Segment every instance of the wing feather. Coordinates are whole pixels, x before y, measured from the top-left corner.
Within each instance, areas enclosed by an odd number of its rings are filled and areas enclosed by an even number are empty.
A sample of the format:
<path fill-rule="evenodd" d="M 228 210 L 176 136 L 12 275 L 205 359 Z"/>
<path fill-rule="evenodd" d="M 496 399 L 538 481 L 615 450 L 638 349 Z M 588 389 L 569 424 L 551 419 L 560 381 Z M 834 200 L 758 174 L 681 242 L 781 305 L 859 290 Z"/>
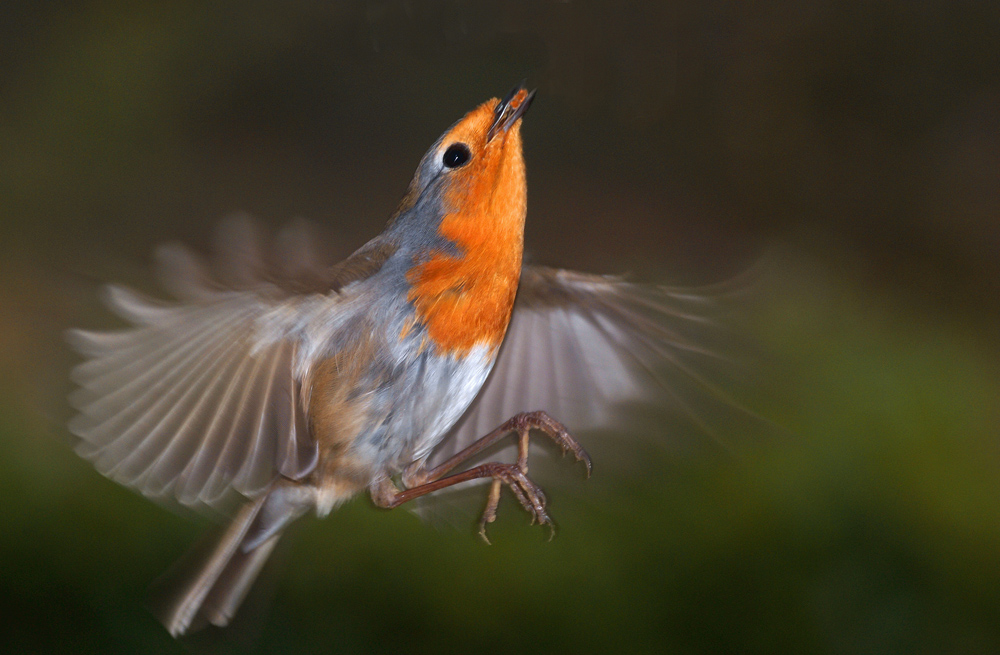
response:
<path fill-rule="evenodd" d="M 227 372 L 228 385 L 219 394 L 220 398 L 214 412 L 203 431 L 201 442 L 179 476 L 184 481 L 175 490 L 176 498 L 185 505 L 193 505 L 200 501 L 207 504 L 212 495 L 203 496 L 216 466 L 220 464 L 222 454 L 227 444 L 229 427 L 240 422 L 240 401 L 255 364 L 255 358 L 243 356 L 236 360 L 236 366 Z"/>
<path fill-rule="evenodd" d="M 211 470 L 201 493 L 205 500 L 210 505 L 224 496 L 227 488 L 241 469 L 254 440 L 265 395 L 264 390 L 269 382 L 267 373 L 269 362 L 263 355 L 253 359 L 251 370 L 243 383 L 242 391 L 234 412 L 226 423 L 212 437 L 221 443 L 219 458 L 215 461 L 208 464 Z M 243 488 L 237 483 L 236 488 Z"/>
<path fill-rule="evenodd" d="M 116 352 L 102 359 L 94 359 L 78 366 L 74 373 L 74 379 L 81 386 L 70 398 L 71 402 L 88 417 L 97 418 L 113 416 L 149 395 L 155 394 L 178 376 L 190 370 L 193 365 L 205 361 L 206 353 L 229 341 L 229 332 L 248 319 L 246 311 L 234 311 L 226 307 L 216 307 L 216 312 L 224 315 L 216 320 L 200 311 L 188 317 L 189 325 L 163 328 L 159 330 L 144 330 L 137 333 L 134 342 L 123 356 Z"/>
<path fill-rule="evenodd" d="M 196 351 L 197 357 L 185 358 L 179 365 L 168 369 L 158 381 L 148 385 L 124 385 L 139 391 L 131 397 L 132 402 L 123 410 L 112 414 L 92 431 L 78 431 L 77 435 L 88 442 L 106 442 L 96 454 L 95 464 L 101 472 L 126 485 L 141 487 L 141 477 L 155 458 L 162 454 L 169 444 L 186 416 L 209 389 L 211 373 L 217 369 L 227 353 L 235 350 L 236 344 L 220 333 L 204 347 Z M 145 494 L 156 495 L 157 489 L 143 489 Z"/>
<path fill-rule="evenodd" d="M 145 450 L 148 463 L 132 484 L 140 486 L 150 495 L 161 496 L 168 492 L 182 475 L 193 453 L 198 451 L 204 437 L 203 428 L 211 413 L 211 407 L 217 404 L 218 396 L 227 376 L 236 368 L 244 355 L 238 345 L 234 344 L 226 347 L 216 360 L 204 366 L 198 381 L 192 385 L 182 399 L 172 407 L 148 433 L 142 445 L 128 457 L 132 457 Z M 143 466 L 137 460 L 135 468 Z M 125 459 L 121 466 L 127 466 Z"/>
<path fill-rule="evenodd" d="M 78 412 L 69 428 L 80 440 L 76 450 L 107 476 L 148 496 L 193 507 L 208 506 L 223 510 L 232 490 L 253 498 L 279 475 L 300 479 L 315 466 L 318 451 L 308 429 L 294 371 L 299 338 L 293 323 L 296 305 L 306 297 L 276 286 L 277 276 L 296 288 L 295 274 L 307 275 L 313 288 L 319 265 L 300 226 L 283 235 L 279 257 L 285 266 L 279 275 L 269 276 L 260 251 L 258 236 L 247 219 L 239 217 L 223 223 L 221 257 L 212 268 L 182 246 L 170 245 L 157 249 L 158 270 L 164 286 L 180 303 L 155 300 L 121 286 L 108 286 L 104 297 L 110 309 L 132 327 L 107 332 L 75 330 L 68 334 L 69 343 L 86 359 L 75 368 L 71 377 L 78 386 L 69 399 Z"/>

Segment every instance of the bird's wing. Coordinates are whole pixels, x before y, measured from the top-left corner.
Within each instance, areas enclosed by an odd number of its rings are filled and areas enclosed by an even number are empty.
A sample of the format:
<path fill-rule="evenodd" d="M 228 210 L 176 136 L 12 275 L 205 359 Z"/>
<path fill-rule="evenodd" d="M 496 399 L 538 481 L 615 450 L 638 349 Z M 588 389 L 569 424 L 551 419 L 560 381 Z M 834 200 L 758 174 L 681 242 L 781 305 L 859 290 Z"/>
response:
<path fill-rule="evenodd" d="M 181 246 L 160 247 L 157 256 L 163 286 L 181 302 L 169 303 L 151 299 L 123 287 L 108 286 L 105 297 L 110 308 L 132 326 L 121 330 L 104 332 L 70 331 L 69 341 L 86 359 L 71 374 L 78 387 L 70 399 L 78 413 L 70 422 L 70 431 L 79 437 L 78 452 L 93 463 L 101 473 L 152 498 L 178 502 L 185 506 L 224 509 L 232 489 L 250 498 L 260 493 L 278 475 L 296 479 L 313 469 L 318 452 L 307 428 L 294 363 L 299 342 L 295 324 L 301 304 L 319 297 L 295 289 L 315 286 L 329 268 L 309 254 L 301 226 L 279 233 L 277 258 L 261 256 L 251 224 L 244 217 L 224 221 L 220 231 L 221 255 L 212 270 Z"/>
<path fill-rule="evenodd" d="M 430 465 L 440 463 L 520 411 L 544 410 L 575 432 L 602 429 L 610 434 L 630 432 L 628 423 L 646 406 L 671 417 L 669 424 L 678 428 L 672 435 L 677 440 L 706 437 L 724 443 L 732 431 L 725 427 L 757 420 L 726 395 L 713 373 L 731 365 L 713 346 L 713 334 L 726 331 L 709 318 L 714 300 L 708 295 L 630 283 L 617 278 L 526 265 L 506 337 L 492 373 L 473 404 L 431 456 Z"/>

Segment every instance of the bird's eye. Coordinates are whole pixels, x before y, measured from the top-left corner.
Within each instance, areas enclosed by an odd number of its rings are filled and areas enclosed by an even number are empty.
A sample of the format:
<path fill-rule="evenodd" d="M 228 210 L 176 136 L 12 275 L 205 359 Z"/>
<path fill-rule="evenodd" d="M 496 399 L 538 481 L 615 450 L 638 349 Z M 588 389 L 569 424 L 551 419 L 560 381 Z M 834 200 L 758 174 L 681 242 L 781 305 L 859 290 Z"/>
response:
<path fill-rule="evenodd" d="M 462 143 L 455 143 L 448 147 L 444 153 L 442 159 L 444 166 L 448 168 L 457 168 L 467 163 L 471 156 L 471 154 L 467 146 Z"/>

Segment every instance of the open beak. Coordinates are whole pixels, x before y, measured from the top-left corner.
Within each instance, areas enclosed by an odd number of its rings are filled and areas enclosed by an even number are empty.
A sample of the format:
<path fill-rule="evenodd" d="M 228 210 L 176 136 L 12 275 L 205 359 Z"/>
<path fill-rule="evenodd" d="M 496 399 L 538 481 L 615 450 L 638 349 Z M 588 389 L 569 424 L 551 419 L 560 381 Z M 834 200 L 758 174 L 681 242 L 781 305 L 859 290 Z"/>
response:
<path fill-rule="evenodd" d="M 501 130 L 505 132 L 519 119 L 525 114 L 535 95 L 535 91 L 528 92 L 523 83 L 513 89 L 504 99 L 500 101 L 495 109 L 494 120 L 487 132 L 487 142 L 493 139 Z"/>

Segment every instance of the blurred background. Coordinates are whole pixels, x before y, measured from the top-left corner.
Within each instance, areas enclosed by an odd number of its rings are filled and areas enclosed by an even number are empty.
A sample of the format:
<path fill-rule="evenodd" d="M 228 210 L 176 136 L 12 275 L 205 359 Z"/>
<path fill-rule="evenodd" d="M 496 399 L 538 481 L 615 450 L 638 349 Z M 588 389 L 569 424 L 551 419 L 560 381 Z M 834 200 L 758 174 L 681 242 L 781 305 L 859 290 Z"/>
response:
<path fill-rule="evenodd" d="M 523 130 L 529 179 L 528 252 L 537 262 L 683 285 L 712 284 L 755 270 L 739 325 L 765 363 L 751 372 L 742 403 L 789 435 L 733 454 L 692 457 L 655 453 L 586 481 L 568 461 L 554 468 L 549 494 L 559 533 L 551 543 L 515 508 L 502 511 L 488 548 L 468 528 L 437 530 L 405 511 L 381 512 L 361 497 L 323 521 L 305 522 L 290 547 L 265 617 L 234 637 L 237 647 L 264 652 L 678 652 L 956 653 L 1000 652 L 1000 434 L 1000 4 L 975 1 L 641 2 L 517 0 L 498 2 L 7 2 L 0 8 L 0 387 L 0 647 L 5 652 L 184 653 L 143 607 L 147 585 L 194 541 L 207 522 L 177 516 L 104 479 L 73 453 L 65 430 L 67 373 L 74 360 L 62 343 L 63 328 L 113 324 L 95 298 L 99 281 L 120 280 L 150 290 L 149 254 L 156 243 L 178 239 L 204 247 L 224 214 L 245 209 L 275 228 L 295 216 L 314 220 L 344 255 L 380 231 L 425 149 L 464 112 L 526 79 L 539 92 Z"/>

